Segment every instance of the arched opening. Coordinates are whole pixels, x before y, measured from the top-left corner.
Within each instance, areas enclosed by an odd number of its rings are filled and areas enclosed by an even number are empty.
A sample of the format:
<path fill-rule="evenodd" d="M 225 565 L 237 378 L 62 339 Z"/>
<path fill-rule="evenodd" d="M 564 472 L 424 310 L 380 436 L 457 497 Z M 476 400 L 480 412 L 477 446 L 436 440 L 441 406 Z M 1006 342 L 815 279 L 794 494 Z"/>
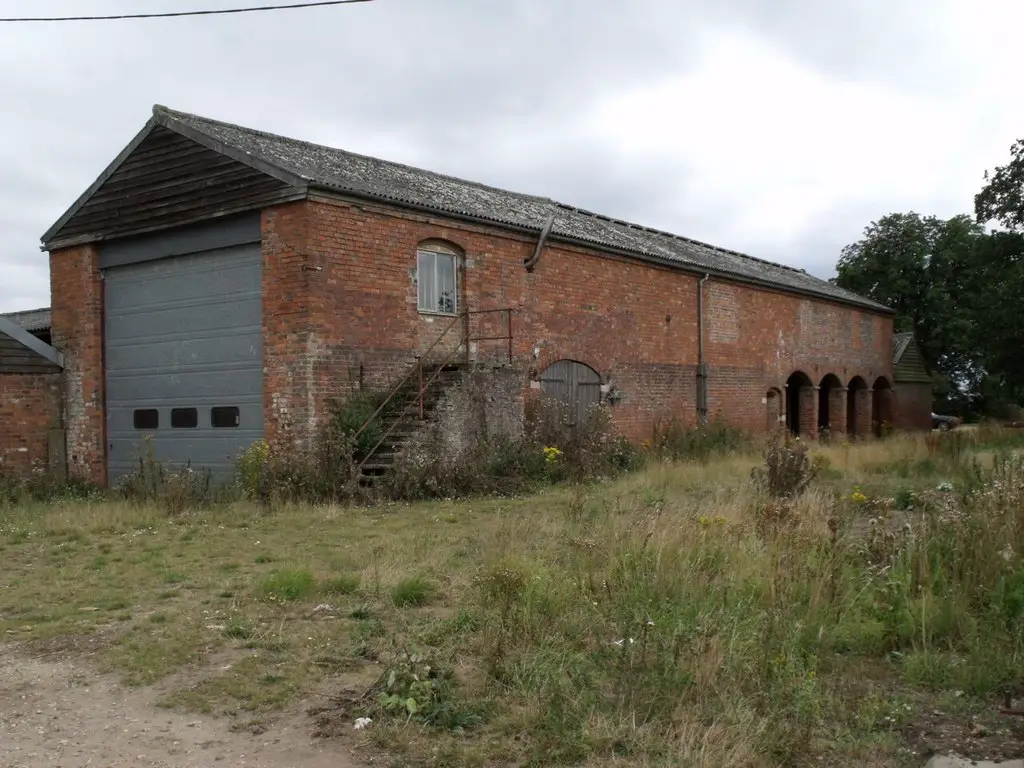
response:
<path fill-rule="evenodd" d="M 770 434 L 779 429 L 780 425 L 780 420 L 783 410 L 782 394 L 778 389 L 773 388 L 767 391 L 765 400 L 766 406 L 766 431 Z"/>
<path fill-rule="evenodd" d="M 878 377 L 875 381 L 873 386 L 871 415 L 872 427 L 876 436 L 881 436 L 888 433 L 892 429 L 893 419 L 892 407 L 893 399 L 893 391 L 890 382 L 884 377 Z"/>
<path fill-rule="evenodd" d="M 845 412 L 839 408 L 839 403 L 842 393 L 842 382 L 832 373 L 825 375 L 819 384 L 818 409 L 818 432 L 843 433 Z"/>
<path fill-rule="evenodd" d="M 786 388 L 786 427 L 793 435 L 813 434 L 816 428 L 814 423 L 816 414 L 813 402 L 813 386 L 809 377 L 801 371 L 796 371 L 787 379 Z"/>
<path fill-rule="evenodd" d="M 867 391 L 867 383 L 859 376 L 855 376 L 849 381 L 847 395 L 847 415 L 846 419 L 848 435 L 856 437 L 866 435 L 870 430 L 865 417 L 868 412 L 866 399 Z"/>
<path fill-rule="evenodd" d="M 452 315 L 459 313 L 459 294 L 461 281 L 459 275 L 463 252 L 458 246 L 443 240 L 431 239 L 420 242 L 417 247 L 416 281 L 417 287 L 417 306 L 420 313 Z"/>
<path fill-rule="evenodd" d="M 564 407 L 567 421 L 573 427 L 584 421 L 590 408 L 599 405 L 601 397 L 600 376 L 595 370 L 583 363 L 573 360 L 564 359 L 553 362 L 539 374 L 540 387 L 544 396 L 552 399 Z"/>

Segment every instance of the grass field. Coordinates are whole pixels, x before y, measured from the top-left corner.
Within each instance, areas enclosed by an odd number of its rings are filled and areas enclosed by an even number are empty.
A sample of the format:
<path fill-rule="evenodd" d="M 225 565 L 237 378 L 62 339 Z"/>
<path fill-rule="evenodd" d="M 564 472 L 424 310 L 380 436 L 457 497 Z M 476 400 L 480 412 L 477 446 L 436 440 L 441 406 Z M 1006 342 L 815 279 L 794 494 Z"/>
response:
<path fill-rule="evenodd" d="M 702 464 L 658 464 L 614 482 L 547 489 L 532 496 L 362 508 L 231 505 L 171 517 L 157 508 L 100 500 L 0 507 L 0 640 L 39 654 L 86 654 L 131 686 L 157 685 L 167 707 L 224 715 L 239 727 L 273 727 L 274 714 L 313 700 L 323 704 L 309 727 L 387 755 L 393 765 L 587 764 L 715 766 L 918 765 L 931 749 L 1010 757 L 1022 744 L 1011 720 L 997 714 L 1003 691 L 1024 681 L 1024 465 L 1011 448 L 1016 439 L 995 433 L 967 438 L 894 438 L 883 442 L 814 448 L 820 475 L 793 503 L 769 499 L 749 479 L 762 456 L 742 455 Z M 359 732 L 351 724 L 364 715 L 374 722 Z"/>

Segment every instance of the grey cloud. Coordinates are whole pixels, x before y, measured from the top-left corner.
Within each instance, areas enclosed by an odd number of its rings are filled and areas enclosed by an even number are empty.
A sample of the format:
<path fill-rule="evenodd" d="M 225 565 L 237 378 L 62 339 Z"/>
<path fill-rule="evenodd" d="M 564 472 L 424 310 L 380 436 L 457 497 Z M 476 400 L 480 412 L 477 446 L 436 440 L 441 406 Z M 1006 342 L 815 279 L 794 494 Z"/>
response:
<path fill-rule="evenodd" d="M 717 9 L 703 1 L 637 0 L 510 0 L 501 3 L 476 0 L 379 0 L 349 7 L 184 20 L 0 27 L 0 96 L 6 120 L 0 126 L 0 198 L 6 209 L 0 224 L 0 311 L 47 302 L 46 256 L 38 252 L 38 238 L 143 125 L 154 102 L 268 130 L 366 152 L 377 146 L 401 147 L 398 159 L 495 185 L 551 197 L 608 214 L 791 263 L 803 258 L 826 259 L 798 246 L 783 254 L 770 242 L 736 242 L 730 234 L 731 211 L 710 208 L 682 165 L 631 162 L 615 148 L 579 140 L 579 115 L 598 96 L 686 71 L 698 53 L 697 38 L 707 24 L 741 26 L 766 36 L 828 72 L 876 75 L 882 65 L 906 68 L 912 82 L 917 64 L 904 64 L 899 41 L 917 40 L 927 27 L 899 18 L 915 0 L 872 0 L 864 5 L 789 1 L 728 0 Z M 38 2 L 5 2 L 2 14 L 40 14 Z M 121 12 L 135 3 L 92 0 L 90 12 Z M 56 14 L 80 11 L 81 3 L 68 1 L 45 6 Z M 180 8 L 173 0 L 150 0 L 146 10 Z M 205 0 L 204 7 L 235 7 L 243 1 Z"/>
<path fill-rule="evenodd" d="M 951 82 L 962 71 L 962 62 L 949 57 L 934 55 L 938 45 L 948 49 L 957 42 L 943 25 L 942 3 L 936 2 L 925 4 L 917 0 L 856 0 L 852 2 L 823 2 L 819 0 L 723 0 L 710 6 L 712 15 L 719 23 L 743 28 L 771 41 L 813 69 L 842 79 L 878 82 L 919 94 L 923 91 L 948 94 Z"/>

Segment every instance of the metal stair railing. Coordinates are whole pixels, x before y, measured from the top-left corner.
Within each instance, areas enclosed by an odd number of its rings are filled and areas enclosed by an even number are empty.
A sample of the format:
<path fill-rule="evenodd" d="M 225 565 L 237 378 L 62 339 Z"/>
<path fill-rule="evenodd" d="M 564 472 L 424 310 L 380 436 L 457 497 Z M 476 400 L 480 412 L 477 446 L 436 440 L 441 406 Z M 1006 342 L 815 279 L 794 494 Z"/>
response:
<path fill-rule="evenodd" d="M 420 421 L 425 417 L 424 394 L 451 361 L 456 352 L 464 345 L 468 361 L 470 341 L 507 340 L 508 346 L 508 360 L 511 365 L 513 359 L 512 308 L 493 309 L 466 311 L 454 317 L 444 330 L 418 358 L 415 369 L 402 378 L 381 404 L 353 436 L 354 441 L 371 425 L 409 382 L 414 374 L 418 377 L 418 389 L 415 400 L 406 404 L 393 421 L 390 426 L 357 465 L 356 471 L 360 472 L 365 465 L 403 420 L 410 407 L 415 403 L 418 407 Z M 454 346 L 435 369 L 428 380 L 424 382 L 424 360 L 458 323 L 463 320 L 467 321 L 463 344 Z M 468 325 L 470 316 L 490 313 L 507 312 L 507 334 L 502 336 L 486 336 L 470 337 Z"/>

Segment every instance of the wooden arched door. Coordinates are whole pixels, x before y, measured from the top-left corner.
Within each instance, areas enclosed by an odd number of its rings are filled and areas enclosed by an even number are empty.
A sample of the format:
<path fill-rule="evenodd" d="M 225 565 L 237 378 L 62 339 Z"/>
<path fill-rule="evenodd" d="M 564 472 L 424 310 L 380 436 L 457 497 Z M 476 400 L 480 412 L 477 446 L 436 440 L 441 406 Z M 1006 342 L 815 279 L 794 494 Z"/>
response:
<path fill-rule="evenodd" d="M 539 379 L 542 391 L 545 396 L 554 398 L 565 406 L 571 425 L 577 425 L 585 419 L 587 411 L 600 403 L 600 376 L 595 370 L 584 364 L 574 360 L 563 359 L 554 362 L 541 373 Z"/>

